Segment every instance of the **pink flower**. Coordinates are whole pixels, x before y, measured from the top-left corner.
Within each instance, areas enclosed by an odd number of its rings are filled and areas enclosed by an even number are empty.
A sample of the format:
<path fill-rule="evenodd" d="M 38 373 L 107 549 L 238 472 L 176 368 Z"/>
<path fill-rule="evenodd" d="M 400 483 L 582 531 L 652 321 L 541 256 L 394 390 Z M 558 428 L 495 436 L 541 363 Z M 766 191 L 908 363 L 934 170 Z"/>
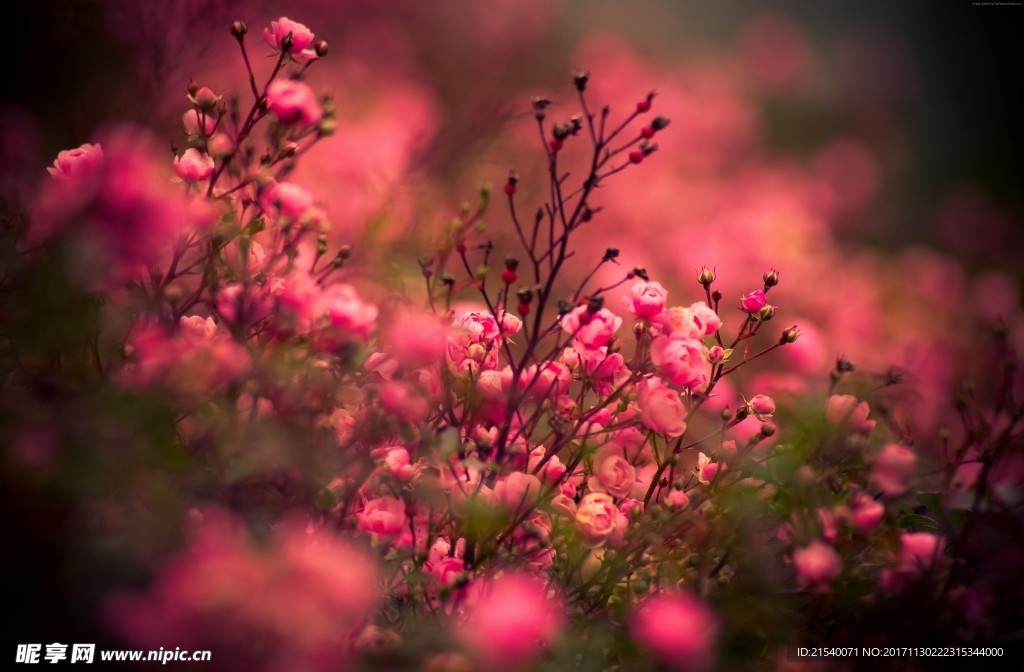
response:
<path fill-rule="evenodd" d="M 196 109 L 192 109 L 185 112 L 182 116 L 182 121 L 184 129 L 189 136 L 197 136 L 202 135 L 207 136 L 211 134 L 216 127 L 216 119 L 209 114 L 203 113 Z"/>
<path fill-rule="evenodd" d="M 749 402 L 750 409 L 758 416 L 768 416 L 773 415 L 776 409 L 776 405 L 773 399 L 767 395 L 757 394 Z"/>
<path fill-rule="evenodd" d="M 665 499 L 665 503 L 673 507 L 682 508 L 688 505 L 690 500 L 687 494 L 682 490 L 675 488 L 669 489 L 669 492 Z"/>
<path fill-rule="evenodd" d="M 324 290 L 320 300 L 319 311 L 326 316 L 330 325 L 344 334 L 353 334 L 366 341 L 375 326 L 378 313 L 376 306 L 362 300 L 351 285 L 343 284 L 329 286 Z"/>
<path fill-rule="evenodd" d="M 876 421 L 866 419 L 870 412 L 867 402 L 859 401 L 853 395 L 833 395 L 828 398 L 826 405 L 826 417 L 831 424 L 849 424 L 850 428 L 858 432 L 867 432 L 875 427 Z"/>
<path fill-rule="evenodd" d="M 657 378 L 649 378 L 641 381 L 637 386 L 638 394 L 637 400 L 641 413 L 641 420 L 648 429 L 674 437 L 682 435 L 686 430 L 686 412 L 678 393 Z"/>
<path fill-rule="evenodd" d="M 649 320 L 663 311 L 666 302 L 667 292 L 661 284 L 657 282 L 638 281 L 631 289 L 632 301 L 632 310 L 637 318 Z"/>
<path fill-rule="evenodd" d="M 383 536 L 397 535 L 403 532 L 407 523 L 406 508 L 402 500 L 392 497 L 381 497 L 368 501 L 358 516 L 358 528 L 363 531 Z"/>
<path fill-rule="evenodd" d="M 630 620 L 630 630 L 639 644 L 652 653 L 665 665 L 676 672 L 701 672 L 713 668 L 719 627 L 715 614 L 703 601 L 688 592 L 659 592 L 647 598 L 633 614 Z"/>
<path fill-rule="evenodd" d="M 636 480 L 636 469 L 624 457 L 624 452 L 622 447 L 614 443 L 608 443 L 596 452 L 593 459 L 594 473 L 589 482 L 589 487 L 591 491 L 607 493 L 617 498 L 625 497 L 631 490 Z"/>
<path fill-rule="evenodd" d="M 715 334 L 720 329 L 722 322 L 717 313 L 703 302 L 698 302 L 691 305 L 689 309 L 693 317 L 692 318 L 699 331 L 701 336 L 707 336 Z"/>
<path fill-rule="evenodd" d="M 618 519 L 622 514 L 614 504 L 613 499 L 610 495 L 602 493 L 590 493 L 583 497 L 577 508 L 575 515 L 576 526 L 583 538 L 584 544 L 589 548 L 596 548 L 604 545 L 615 530 Z"/>
<path fill-rule="evenodd" d="M 714 345 L 708 351 L 708 360 L 712 363 L 720 363 L 726 359 L 725 350 L 722 346 Z"/>
<path fill-rule="evenodd" d="M 850 521 L 854 528 L 863 534 L 870 534 L 879 528 L 884 517 L 885 508 L 882 503 L 862 493 L 859 493 L 851 499 L 851 506 Z"/>
<path fill-rule="evenodd" d="M 508 511 L 515 513 L 526 509 L 535 503 L 541 492 L 542 486 L 539 479 L 535 475 L 519 472 L 513 472 L 506 478 L 496 483 L 494 490 L 495 497 L 505 506 Z"/>
<path fill-rule="evenodd" d="M 287 52 L 293 54 L 297 54 L 308 48 L 313 43 L 314 35 L 304 24 L 291 20 L 286 17 L 281 17 L 276 21 L 272 21 L 270 27 L 264 29 L 263 34 L 264 39 L 272 48 L 283 51 L 283 42 L 290 34 L 292 43 Z"/>
<path fill-rule="evenodd" d="M 313 204 L 313 196 L 308 190 L 296 184 L 288 182 L 274 182 L 261 193 L 260 202 L 264 210 L 273 213 L 279 213 L 284 216 L 294 219 L 300 218 Z"/>
<path fill-rule="evenodd" d="M 52 177 L 59 180 L 79 180 L 93 177 L 99 174 L 104 166 L 104 156 L 102 146 L 98 144 L 90 144 L 86 143 L 74 149 L 60 151 L 53 166 L 46 168 Z"/>
<path fill-rule="evenodd" d="M 397 315 L 387 330 L 387 351 L 401 362 L 410 366 L 421 365 L 438 360 L 445 352 L 447 340 L 447 329 L 434 316 L 425 312 L 405 310 Z"/>
<path fill-rule="evenodd" d="M 622 323 L 622 318 L 615 315 L 607 309 L 603 308 L 592 314 L 585 305 L 572 310 L 561 319 L 562 330 L 569 334 L 574 334 L 576 340 L 590 348 L 598 348 L 607 345 L 620 327 Z"/>
<path fill-rule="evenodd" d="M 411 479 L 415 472 L 415 468 L 410 463 L 410 456 L 407 449 L 402 447 L 392 447 L 387 453 L 385 457 L 385 464 L 392 476 L 398 480 L 407 481 Z"/>
<path fill-rule="evenodd" d="M 833 548 L 820 540 L 814 540 L 807 547 L 796 549 L 793 553 L 793 560 L 800 578 L 808 585 L 814 587 L 819 587 L 832 582 L 842 571 L 842 560 Z"/>
<path fill-rule="evenodd" d="M 683 335 L 674 334 L 670 336 L 658 336 L 651 342 L 651 361 L 658 367 L 660 372 L 675 386 L 693 388 L 700 386 L 706 382 L 710 373 L 710 367 L 705 355 L 705 348 L 701 342 Z"/>
<path fill-rule="evenodd" d="M 719 464 L 712 461 L 710 457 L 701 451 L 698 455 L 698 461 L 696 471 L 699 482 L 704 485 L 709 485 L 717 475 L 719 468 Z"/>
<path fill-rule="evenodd" d="M 564 609 L 548 593 L 545 582 L 537 577 L 512 572 L 483 583 L 458 628 L 459 638 L 480 658 L 489 666 L 502 670 L 523 667 L 533 659 L 560 634 L 564 618 Z"/>
<path fill-rule="evenodd" d="M 943 553 L 945 546 L 945 539 L 941 536 L 926 532 L 918 532 L 914 533 L 903 533 L 900 537 L 900 550 L 897 566 L 897 570 L 904 574 L 914 576 L 922 574 L 941 562 L 945 559 Z"/>
<path fill-rule="evenodd" d="M 910 449 L 896 444 L 891 443 L 884 446 L 874 460 L 870 478 L 885 496 L 895 496 L 904 493 L 909 487 L 912 480 L 916 474 L 916 456 Z"/>
<path fill-rule="evenodd" d="M 444 557 L 430 567 L 430 573 L 439 584 L 444 587 L 449 587 L 455 584 L 458 578 L 465 573 L 465 565 L 463 559 L 454 557 Z"/>
<path fill-rule="evenodd" d="M 715 333 L 720 329 L 722 322 L 718 315 L 703 302 L 697 302 L 688 307 L 674 307 L 664 310 L 652 320 L 657 327 L 656 331 L 666 335 L 673 335 L 695 339 L 699 339 Z"/>
<path fill-rule="evenodd" d="M 185 151 L 181 157 L 175 157 L 173 167 L 178 177 L 187 182 L 199 182 L 208 179 L 214 171 L 214 162 L 211 157 L 194 148 L 190 148 Z"/>
<path fill-rule="evenodd" d="M 756 290 L 741 297 L 741 307 L 744 312 L 753 314 L 759 312 L 767 303 L 766 297 L 763 291 Z"/>
<path fill-rule="evenodd" d="M 321 120 L 323 113 L 311 87 L 303 82 L 292 80 L 276 80 L 268 87 L 266 96 L 270 109 L 278 118 L 284 124 L 298 123 L 309 125 L 316 124 Z"/>

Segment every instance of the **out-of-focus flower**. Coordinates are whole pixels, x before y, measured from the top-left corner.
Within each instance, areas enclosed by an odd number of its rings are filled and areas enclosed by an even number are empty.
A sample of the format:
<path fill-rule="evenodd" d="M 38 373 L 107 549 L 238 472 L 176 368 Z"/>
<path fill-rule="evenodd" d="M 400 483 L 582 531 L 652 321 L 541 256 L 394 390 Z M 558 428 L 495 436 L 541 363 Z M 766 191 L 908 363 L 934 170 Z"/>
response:
<path fill-rule="evenodd" d="M 323 112 L 311 87 L 303 82 L 288 79 L 282 80 L 278 79 L 271 83 L 267 90 L 266 96 L 271 112 L 276 115 L 281 122 L 286 124 L 297 123 L 312 125 L 318 123 L 322 118 Z"/>
<path fill-rule="evenodd" d="M 277 20 L 271 22 L 271 26 L 263 30 L 263 38 L 272 48 L 293 54 L 297 54 L 311 46 L 315 37 L 313 32 L 303 24 L 283 16 Z M 290 43 L 286 48 L 286 42 Z"/>
<path fill-rule="evenodd" d="M 490 667 L 503 670 L 518 668 L 530 662 L 560 634 L 564 618 L 563 609 L 556 599 L 550 596 L 545 581 L 527 574 L 512 573 L 485 580 L 477 588 L 475 598 L 457 627 L 458 638 L 479 658 Z"/>
<path fill-rule="evenodd" d="M 836 425 L 847 423 L 852 430 L 859 432 L 867 432 L 875 427 L 876 421 L 868 419 L 870 409 L 866 401 L 858 402 L 857 398 L 851 395 L 831 395 L 826 402 L 826 416 L 829 422 Z"/>
<path fill-rule="evenodd" d="M 753 396 L 749 403 L 750 409 L 758 416 L 769 416 L 774 414 L 776 409 L 775 401 L 771 397 L 761 394 Z"/>
<path fill-rule="evenodd" d="M 907 490 L 916 474 L 916 457 L 913 451 L 906 447 L 891 443 L 885 445 L 874 459 L 871 472 L 871 479 L 885 496 L 898 496 Z"/>
<path fill-rule="evenodd" d="M 669 336 L 658 336 L 652 340 L 650 350 L 651 360 L 669 382 L 680 387 L 693 388 L 703 385 L 710 375 L 710 367 L 703 344 L 699 341 L 681 334 L 673 334 Z"/>
<path fill-rule="evenodd" d="M 394 497 L 380 497 L 366 502 L 363 509 L 358 516 L 358 526 L 360 530 L 383 536 L 390 536 L 397 535 L 403 532 L 407 522 L 406 507 L 403 501 Z"/>
<path fill-rule="evenodd" d="M 103 170 L 104 164 L 103 148 L 99 143 L 93 144 L 86 143 L 74 149 L 59 152 L 53 166 L 46 169 L 55 179 L 70 180 L 77 180 L 91 178 L 97 175 Z"/>
<path fill-rule="evenodd" d="M 178 177 L 187 182 L 198 182 L 206 180 L 212 175 L 214 168 L 214 161 L 209 155 L 205 154 L 194 148 L 189 148 L 179 157 L 175 157 L 173 165 L 174 171 Z"/>
<path fill-rule="evenodd" d="M 676 672 L 700 672 L 712 669 L 714 665 L 719 626 L 717 618 L 711 609 L 697 597 L 687 592 L 661 592 L 647 598 L 632 615 L 630 621 L 630 630 L 639 644 L 652 653 L 664 664 Z"/>
<path fill-rule="evenodd" d="M 842 560 L 836 551 L 826 543 L 820 540 L 814 540 L 808 546 L 794 550 L 793 555 L 793 561 L 799 576 L 805 583 L 812 587 L 821 587 L 832 582 L 842 572 Z"/>

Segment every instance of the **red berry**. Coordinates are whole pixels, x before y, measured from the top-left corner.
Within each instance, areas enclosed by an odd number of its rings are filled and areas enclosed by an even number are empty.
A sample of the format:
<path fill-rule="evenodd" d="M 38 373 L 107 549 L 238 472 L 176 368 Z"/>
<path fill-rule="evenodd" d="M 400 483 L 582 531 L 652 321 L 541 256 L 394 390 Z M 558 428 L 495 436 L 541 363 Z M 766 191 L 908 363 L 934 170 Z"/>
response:
<path fill-rule="evenodd" d="M 511 284 L 517 281 L 517 272 L 506 268 L 505 270 L 503 270 L 501 275 L 502 279 L 506 284 Z"/>
<path fill-rule="evenodd" d="M 457 250 L 459 254 L 465 254 L 467 250 L 467 247 L 465 243 L 459 243 L 457 246 Z"/>
<path fill-rule="evenodd" d="M 524 315 L 529 314 L 530 310 L 530 305 L 526 303 L 519 302 L 517 306 L 517 310 L 519 314 Z"/>
<path fill-rule="evenodd" d="M 650 126 L 646 126 L 642 128 L 640 135 L 644 138 L 648 139 L 652 138 L 655 134 L 655 130 Z"/>
<path fill-rule="evenodd" d="M 637 112 L 644 113 L 648 112 L 651 108 L 651 102 L 648 100 L 640 100 L 636 106 Z"/>
<path fill-rule="evenodd" d="M 640 164 L 645 158 L 644 151 L 636 150 L 629 153 L 628 157 L 631 163 L 636 164 Z"/>
<path fill-rule="evenodd" d="M 510 196 L 516 193 L 516 185 L 511 182 L 507 182 L 504 186 L 504 190 L 506 194 Z"/>
<path fill-rule="evenodd" d="M 551 139 L 549 143 L 550 146 L 553 151 L 556 152 L 560 151 L 564 145 L 563 141 L 558 139 Z"/>

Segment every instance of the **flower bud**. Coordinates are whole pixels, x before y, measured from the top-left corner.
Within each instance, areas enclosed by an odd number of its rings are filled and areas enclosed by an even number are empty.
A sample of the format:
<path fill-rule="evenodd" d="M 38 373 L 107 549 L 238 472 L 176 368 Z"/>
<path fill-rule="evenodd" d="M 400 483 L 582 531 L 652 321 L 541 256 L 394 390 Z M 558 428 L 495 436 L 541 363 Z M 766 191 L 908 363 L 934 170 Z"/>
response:
<path fill-rule="evenodd" d="M 533 107 L 536 119 L 542 121 L 545 117 L 545 109 L 552 103 L 549 99 L 541 97 L 535 97 L 532 102 Z"/>
<path fill-rule="evenodd" d="M 592 314 L 595 314 L 601 310 L 603 306 L 604 302 L 604 298 L 600 296 L 594 296 L 589 299 L 587 305 L 587 311 Z"/>
<path fill-rule="evenodd" d="M 572 133 L 571 128 L 568 124 L 564 123 L 559 123 L 554 126 L 552 133 L 555 139 L 561 141 L 568 137 Z"/>
<path fill-rule="evenodd" d="M 722 291 L 715 290 L 711 295 L 712 300 L 716 305 L 720 302 L 723 297 Z"/>
<path fill-rule="evenodd" d="M 649 277 L 647 272 L 645 268 L 637 266 L 633 270 L 633 274 L 637 277 L 641 278 L 642 280 L 649 281 Z"/>
<path fill-rule="evenodd" d="M 758 319 L 762 321 L 767 321 L 771 320 L 774 316 L 777 310 L 776 306 L 768 305 L 764 305 L 758 313 Z"/>
<path fill-rule="evenodd" d="M 705 266 L 703 267 L 698 275 L 697 282 L 706 288 L 704 289 L 709 289 L 711 284 L 716 280 L 716 273 L 711 269 Z"/>
<path fill-rule="evenodd" d="M 708 350 L 708 359 L 712 364 L 718 363 L 724 361 L 725 357 L 725 349 L 721 346 L 716 345 Z"/>
<path fill-rule="evenodd" d="M 328 44 L 326 40 L 321 40 L 316 43 L 314 47 L 314 51 L 318 57 L 323 57 L 327 55 L 329 49 Z"/>
<path fill-rule="evenodd" d="M 505 269 L 513 271 L 517 270 L 519 264 L 519 260 L 513 256 L 510 255 L 505 258 Z"/>
<path fill-rule="evenodd" d="M 763 278 L 765 291 L 772 287 L 776 286 L 779 282 L 779 272 L 775 269 L 771 269 L 764 273 Z"/>
<path fill-rule="evenodd" d="M 195 81 L 190 78 L 187 87 L 187 92 L 190 97 L 194 97 L 199 89 L 199 85 Z"/>
<path fill-rule="evenodd" d="M 794 326 L 784 330 L 780 338 L 779 344 L 787 344 L 792 343 L 796 341 L 799 335 L 798 328 Z"/>
<path fill-rule="evenodd" d="M 607 248 L 605 253 L 602 259 L 603 262 L 613 261 L 619 256 L 620 252 L 617 248 Z"/>
<path fill-rule="evenodd" d="M 584 92 L 586 89 L 590 75 L 589 71 L 578 71 L 573 76 L 573 81 L 576 88 L 579 92 Z"/>
<path fill-rule="evenodd" d="M 517 298 L 519 302 L 524 304 L 528 304 L 532 301 L 533 295 L 532 291 L 524 288 L 517 291 Z"/>
<path fill-rule="evenodd" d="M 651 128 L 656 132 L 664 129 L 670 124 L 670 120 L 668 118 L 659 115 L 653 120 L 651 124 Z"/>
<path fill-rule="evenodd" d="M 721 413 L 721 417 L 723 422 L 727 422 L 731 420 L 733 416 L 732 411 L 728 408 L 724 408 Z"/>
<path fill-rule="evenodd" d="M 230 29 L 231 34 L 237 39 L 241 40 L 248 30 L 247 26 L 245 22 L 240 20 L 235 20 L 237 21 L 232 22 Z"/>

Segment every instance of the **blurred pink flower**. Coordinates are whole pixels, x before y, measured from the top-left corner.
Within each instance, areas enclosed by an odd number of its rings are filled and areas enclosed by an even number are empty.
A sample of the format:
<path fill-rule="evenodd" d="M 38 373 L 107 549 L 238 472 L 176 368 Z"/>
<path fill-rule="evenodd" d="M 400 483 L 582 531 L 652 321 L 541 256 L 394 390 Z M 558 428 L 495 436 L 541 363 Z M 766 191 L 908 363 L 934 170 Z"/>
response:
<path fill-rule="evenodd" d="M 674 437 L 683 434 L 686 430 L 686 411 L 677 392 L 663 383 L 657 378 L 647 378 L 638 383 L 637 388 L 638 392 L 637 403 L 640 409 L 642 422 L 648 429 Z"/>
<path fill-rule="evenodd" d="M 563 608 L 557 599 L 549 594 L 545 581 L 538 577 L 520 573 L 512 573 L 485 580 L 476 588 L 474 598 L 457 626 L 457 634 L 469 649 L 490 667 L 503 670 L 521 667 L 530 662 L 556 639 L 561 631 L 565 617 Z"/>
<path fill-rule="evenodd" d="M 270 28 L 264 28 L 263 35 L 264 40 L 274 49 L 285 51 L 283 43 L 287 37 L 291 37 L 291 46 L 287 49 L 288 53 L 296 54 L 310 47 L 315 37 L 312 31 L 303 24 L 282 16 L 276 21 L 272 21 Z"/>
<path fill-rule="evenodd" d="M 826 404 L 826 417 L 830 423 L 837 425 L 846 423 L 856 432 L 867 432 L 874 428 L 877 423 L 873 420 L 868 420 L 870 409 L 866 401 L 858 402 L 857 398 L 851 395 L 833 395 L 828 397 Z"/>
<path fill-rule="evenodd" d="M 793 555 L 793 561 L 799 576 L 805 583 L 812 587 L 821 587 L 833 581 L 842 572 L 842 560 L 833 548 L 821 540 L 814 540 L 808 546 L 794 550 Z"/>
<path fill-rule="evenodd" d="M 99 144 L 92 144 L 86 143 L 77 148 L 59 152 L 53 166 L 46 169 L 56 179 L 85 179 L 95 177 L 103 170 L 104 160 L 103 147 Z"/>
<path fill-rule="evenodd" d="M 631 309 L 637 318 L 649 320 L 661 313 L 665 306 L 667 292 L 661 284 L 657 282 L 638 281 L 631 289 L 632 302 Z"/>
<path fill-rule="evenodd" d="M 890 443 L 885 445 L 874 459 L 871 472 L 871 479 L 885 496 L 895 496 L 904 493 L 910 486 L 911 482 L 916 475 L 917 459 L 913 451 L 908 448 L 897 444 Z"/>
<path fill-rule="evenodd" d="M 205 154 L 194 148 L 189 148 L 179 157 L 175 157 L 173 165 L 174 171 L 178 177 L 187 182 L 198 182 L 206 180 L 212 175 L 214 168 L 214 161 L 209 155 Z"/>
<path fill-rule="evenodd" d="M 308 125 L 316 124 L 321 120 L 323 113 L 311 87 L 303 82 L 287 79 L 283 80 L 279 79 L 271 83 L 267 90 L 266 96 L 271 112 L 276 115 L 281 122 L 286 124 L 297 123 Z"/>
<path fill-rule="evenodd" d="M 650 651 L 664 664 L 676 672 L 703 672 L 713 668 L 719 628 L 718 620 L 713 611 L 697 597 L 687 592 L 659 592 L 647 598 L 630 617 L 630 631 L 641 646 Z"/>

